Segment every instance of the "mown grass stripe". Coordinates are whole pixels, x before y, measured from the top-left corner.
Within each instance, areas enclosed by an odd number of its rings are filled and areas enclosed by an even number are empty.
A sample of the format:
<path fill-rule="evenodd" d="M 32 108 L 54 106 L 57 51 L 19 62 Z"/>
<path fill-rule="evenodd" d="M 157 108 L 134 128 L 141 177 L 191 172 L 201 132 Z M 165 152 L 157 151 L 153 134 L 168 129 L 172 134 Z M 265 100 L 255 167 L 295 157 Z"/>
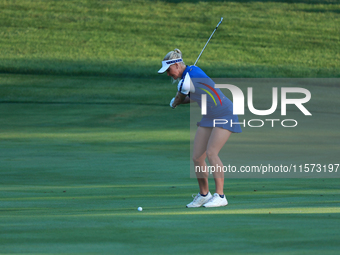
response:
<path fill-rule="evenodd" d="M 148 211 L 148 208 L 143 208 L 143 212 L 138 212 L 136 208 L 124 209 L 120 209 L 124 212 L 119 212 L 115 211 L 110 213 L 74 213 L 70 212 L 69 214 L 63 213 L 54 214 L 52 213 L 46 214 L 42 212 L 44 214 L 39 214 L 39 211 L 36 211 L 34 215 L 29 214 L 13 215 L 10 216 L 6 215 L 0 215 L 0 218 L 8 218 L 6 217 L 15 218 L 28 217 L 32 218 L 39 217 L 49 218 L 86 217 L 116 217 L 131 216 L 136 217 L 159 216 L 172 216 L 195 215 L 244 215 L 267 214 L 274 214 L 279 215 L 286 214 L 336 214 L 340 213 L 340 207 L 303 207 L 281 208 L 265 208 L 243 209 L 230 209 L 227 207 L 222 208 L 195 208 L 179 210 L 179 212 L 177 207 L 174 211 L 165 211 L 161 209 L 156 208 L 152 211 Z"/>

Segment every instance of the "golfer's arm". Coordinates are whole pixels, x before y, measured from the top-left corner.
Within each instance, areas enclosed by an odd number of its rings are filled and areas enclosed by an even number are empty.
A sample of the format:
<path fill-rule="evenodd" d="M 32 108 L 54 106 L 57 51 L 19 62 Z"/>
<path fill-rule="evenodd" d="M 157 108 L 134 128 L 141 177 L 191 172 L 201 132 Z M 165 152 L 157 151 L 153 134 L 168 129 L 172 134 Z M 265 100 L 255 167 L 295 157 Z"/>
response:
<path fill-rule="evenodd" d="M 190 98 L 186 95 L 183 94 L 179 92 L 177 92 L 175 99 L 172 105 L 175 107 L 180 104 L 190 103 L 188 102 L 190 102 Z"/>
<path fill-rule="evenodd" d="M 182 103 L 182 104 L 186 104 L 191 103 L 191 101 L 189 96 L 186 96 L 183 102 Z"/>

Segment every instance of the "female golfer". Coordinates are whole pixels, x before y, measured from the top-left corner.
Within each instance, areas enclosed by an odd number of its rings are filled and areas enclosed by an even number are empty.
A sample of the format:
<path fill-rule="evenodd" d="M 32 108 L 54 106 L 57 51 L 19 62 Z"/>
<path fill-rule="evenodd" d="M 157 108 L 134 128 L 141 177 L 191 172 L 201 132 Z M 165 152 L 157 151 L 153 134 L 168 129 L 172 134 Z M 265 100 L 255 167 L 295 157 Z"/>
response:
<path fill-rule="evenodd" d="M 224 180 L 223 164 L 218 156 L 219 152 L 226 142 L 232 133 L 238 133 L 242 132 L 239 124 L 233 124 L 238 122 L 237 116 L 233 114 L 233 104 L 220 90 L 216 88 L 214 83 L 199 67 L 193 66 L 186 66 L 183 61 L 181 52 L 178 48 L 166 54 L 162 62 L 162 67 L 157 73 L 162 73 L 167 72 L 168 76 L 171 76 L 174 80 L 181 79 L 178 84 L 178 91 L 175 97 L 171 100 L 170 105 L 173 108 L 181 104 L 189 103 L 191 101 L 197 102 L 201 108 L 202 98 L 206 98 L 206 115 L 203 115 L 201 121 L 197 123 L 198 127 L 194 140 L 193 159 L 197 180 L 199 185 L 199 192 L 194 198 L 192 202 L 187 205 L 187 207 L 213 207 L 226 206 L 228 202 L 223 190 Z M 209 191 L 208 178 L 209 171 L 204 171 L 207 167 L 205 160 L 207 157 L 211 167 L 215 166 L 215 171 L 213 175 L 215 182 L 215 192 L 213 197 Z M 223 119 L 225 124 L 215 124 L 214 119 Z M 200 169 L 203 171 L 196 171 L 196 169 Z"/>

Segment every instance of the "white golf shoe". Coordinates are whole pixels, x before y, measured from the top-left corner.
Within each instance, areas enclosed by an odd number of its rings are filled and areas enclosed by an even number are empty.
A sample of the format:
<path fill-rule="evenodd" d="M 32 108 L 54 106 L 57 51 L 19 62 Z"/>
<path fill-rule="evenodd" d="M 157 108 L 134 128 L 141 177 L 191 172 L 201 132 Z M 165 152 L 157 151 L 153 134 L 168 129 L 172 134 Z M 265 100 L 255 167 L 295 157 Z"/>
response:
<path fill-rule="evenodd" d="M 199 193 L 194 197 L 193 201 L 186 206 L 187 208 L 200 207 L 207 202 L 212 198 L 212 196 L 210 192 L 207 192 L 209 193 L 205 196 L 203 196 Z"/>
<path fill-rule="evenodd" d="M 224 196 L 222 199 L 218 193 L 214 193 L 214 194 L 211 199 L 204 204 L 203 203 L 203 207 L 218 207 L 225 206 L 229 203 L 228 202 L 225 195 Z"/>

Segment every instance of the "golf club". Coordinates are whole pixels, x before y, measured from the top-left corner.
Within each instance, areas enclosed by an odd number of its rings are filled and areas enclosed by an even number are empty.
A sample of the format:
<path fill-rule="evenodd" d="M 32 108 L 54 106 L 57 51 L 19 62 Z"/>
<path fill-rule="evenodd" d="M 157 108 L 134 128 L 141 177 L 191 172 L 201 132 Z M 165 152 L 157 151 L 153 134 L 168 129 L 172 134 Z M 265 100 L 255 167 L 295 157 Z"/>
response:
<path fill-rule="evenodd" d="M 210 40 L 217 29 L 222 22 L 223 21 L 223 17 L 221 17 L 221 19 L 212 33 L 205 45 L 198 57 L 194 64 L 195 67 L 196 65 L 196 64 L 198 61 L 203 52 Z"/>

